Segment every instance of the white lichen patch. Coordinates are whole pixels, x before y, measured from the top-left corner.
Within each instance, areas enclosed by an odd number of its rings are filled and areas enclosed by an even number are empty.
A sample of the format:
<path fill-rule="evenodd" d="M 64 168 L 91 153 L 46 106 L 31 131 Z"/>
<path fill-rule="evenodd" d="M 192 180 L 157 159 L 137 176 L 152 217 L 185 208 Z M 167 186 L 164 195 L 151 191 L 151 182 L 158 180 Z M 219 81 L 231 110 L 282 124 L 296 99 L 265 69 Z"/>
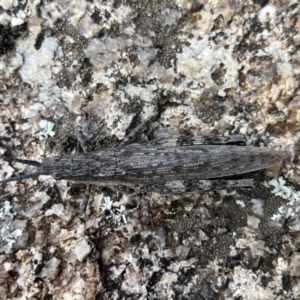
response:
<path fill-rule="evenodd" d="M 105 211 L 106 210 L 111 210 L 112 208 L 113 201 L 112 201 L 110 197 L 106 196 L 108 197 L 104 197 L 103 199 L 104 201 L 102 205 L 102 209 Z"/>
<path fill-rule="evenodd" d="M 1 248 L 5 253 L 9 253 L 14 245 L 17 241 L 18 237 L 22 236 L 24 230 L 25 229 L 21 226 L 25 224 L 21 222 L 15 222 L 14 219 L 17 213 L 15 212 L 11 212 L 12 207 L 10 202 L 9 201 L 5 201 L 3 207 L 1 207 L 0 212 L 0 222 L 1 220 L 0 237 Z"/>
<path fill-rule="evenodd" d="M 10 211 L 12 207 L 9 201 L 5 201 L 4 204 L 5 205 L 1 208 L 0 209 L 0 219 L 3 220 L 3 218 L 7 216 L 13 218 L 14 215 L 16 215 L 16 212 L 13 213 Z"/>
<path fill-rule="evenodd" d="M 41 130 L 37 135 L 41 140 L 47 138 L 49 136 L 53 136 L 55 135 L 55 131 L 54 133 L 53 129 L 55 125 L 54 123 L 46 120 L 41 120 L 39 123 L 39 125 Z"/>
<path fill-rule="evenodd" d="M 110 212 L 113 219 L 115 223 L 120 224 L 122 221 L 125 225 L 127 222 L 126 218 L 124 214 L 124 213 L 126 209 L 125 205 L 120 205 L 119 207 L 113 206 L 113 202 L 110 197 L 104 197 L 104 202 L 102 203 L 102 207 L 103 211 L 107 210 Z"/>
<path fill-rule="evenodd" d="M 271 219 L 275 221 L 284 218 L 289 218 L 295 216 L 295 211 L 293 207 L 293 206 L 299 202 L 300 198 L 300 191 L 295 191 L 295 189 L 289 186 L 286 186 L 286 182 L 284 178 L 283 177 L 279 177 L 268 182 L 268 185 L 274 187 L 271 191 L 273 194 L 289 201 L 286 205 L 287 206 L 281 206 L 278 210 L 278 214 L 272 215 Z"/>
<path fill-rule="evenodd" d="M 10 231 L 9 226 L 2 226 L 0 230 L 0 240 L 4 242 L 8 248 L 7 251 L 8 252 L 11 247 L 15 244 L 18 237 L 21 236 L 22 236 L 23 231 L 24 230 L 20 228 L 12 231 Z M 2 249 L 5 251 L 5 248 Z"/>

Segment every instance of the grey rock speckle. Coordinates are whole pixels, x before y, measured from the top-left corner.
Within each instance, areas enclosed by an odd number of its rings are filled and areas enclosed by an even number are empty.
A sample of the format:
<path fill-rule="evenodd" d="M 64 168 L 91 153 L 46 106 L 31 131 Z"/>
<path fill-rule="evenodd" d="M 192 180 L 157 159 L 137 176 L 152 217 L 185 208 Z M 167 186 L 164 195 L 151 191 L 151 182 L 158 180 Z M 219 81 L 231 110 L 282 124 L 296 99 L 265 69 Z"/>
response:
<path fill-rule="evenodd" d="M 116 147 L 135 126 L 158 115 L 143 133 L 136 137 L 137 142 L 178 134 L 201 135 L 226 135 L 239 133 L 247 135 L 247 145 L 266 146 L 289 151 L 290 155 L 283 167 L 281 177 L 271 180 L 263 173 L 255 174 L 256 188 L 251 190 L 238 190 L 176 195 L 145 194 L 150 199 L 155 225 L 149 227 L 145 210 L 130 199 L 106 188 L 94 187 L 87 213 L 67 228 L 66 223 L 83 198 L 85 185 L 45 177 L 0 185 L 0 217 L 1 225 L 0 248 L 0 294 L 3 299 L 176 299 L 300 299 L 299 272 L 300 268 L 299 205 L 300 196 L 299 139 L 300 103 L 299 92 L 299 50 L 300 38 L 297 18 L 300 7 L 295 1 L 285 2 L 198 1 L 194 0 L 133 1 L 14 1 L 2 0 L 0 22 L 0 154 L 40 161 L 48 157 L 75 153 L 77 149 L 76 130 L 81 129 L 89 150 L 94 151 Z M 5 178 L 31 172 L 33 168 L 0 161 L 0 177 Z"/>

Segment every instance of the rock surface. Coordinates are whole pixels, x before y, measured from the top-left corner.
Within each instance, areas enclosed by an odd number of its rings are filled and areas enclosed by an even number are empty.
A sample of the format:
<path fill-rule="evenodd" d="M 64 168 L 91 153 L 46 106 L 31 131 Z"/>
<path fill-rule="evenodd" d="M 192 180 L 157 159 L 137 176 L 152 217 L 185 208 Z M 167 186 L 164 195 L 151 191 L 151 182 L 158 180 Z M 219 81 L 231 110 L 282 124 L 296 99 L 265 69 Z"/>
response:
<path fill-rule="evenodd" d="M 56 181 L 48 176 L 0 185 L 0 215 L 1 221 L 0 250 L 0 299 L 265 299 L 300 299 L 300 239 L 299 144 L 300 101 L 299 88 L 300 4 L 296 1 L 216 1 L 184 0 L 30 1 L 0 0 L 0 154 L 40 161 L 52 156 L 75 153 L 77 142 L 75 132 L 80 128 L 91 152 L 117 146 L 133 128 L 158 114 L 158 118 L 137 138 L 137 142 L 174 135 L 216 135 L 245 134 L 249 145 L 266 146 L 290 152 L 282 170 L 282 177 L 271 179 L 262 172 L 255 174 L 256 188 L 252 189 L 173 195 L 148 194 L 143 196 L 150 199 L 155 224 L 152 228 L 147 222 L 144 209 L 130 199 L 106 188 L 94 187 L 87 213 L 66 227 L 68 220 L 83 198 L 85 185 L 64 181 Z M 32 171 L 31 167 L 1 161 L 0 177 L 7 178 Z"/>

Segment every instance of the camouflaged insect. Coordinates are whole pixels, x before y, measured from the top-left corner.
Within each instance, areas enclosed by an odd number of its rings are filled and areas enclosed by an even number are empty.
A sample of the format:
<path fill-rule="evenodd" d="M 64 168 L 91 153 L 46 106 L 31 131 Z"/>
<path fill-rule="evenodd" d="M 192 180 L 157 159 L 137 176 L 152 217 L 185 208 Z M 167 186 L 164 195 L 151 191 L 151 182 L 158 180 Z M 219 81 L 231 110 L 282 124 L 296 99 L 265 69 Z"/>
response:
<path fill-rule="evenodd" d="M 224 179 L 228 177 L 263 169 L 281 163 L 285 156 L 285 152 L 271 149 L 246 146 L 244 147 L 231 144 L 246 143 L 243 135 L 235 135 L 227 137 L 198 137 L 184 136 L 173 138 L 154 140 L 146 144 L 134 144 L 94 153 L 86 153 L 54 157 L 43 163 L 1 156 L 5 161 L 13 161 L 36 166 L 39 170 L 34 173 L 0 181 L 2 183 L 36 177 L 40 175 L 50 175 L 57 180 L 62 179 L 85 183 L 89 186 L 86 198 L 89 198 L 90 185 L 106 186 L 118 189 L 130 188 L 142 191 L 152 191 L 162 193 L 178 193 L 248 187 L 254 187 L 253 179 Z M 86 199 L 84 210 L 88 203 Z"/>

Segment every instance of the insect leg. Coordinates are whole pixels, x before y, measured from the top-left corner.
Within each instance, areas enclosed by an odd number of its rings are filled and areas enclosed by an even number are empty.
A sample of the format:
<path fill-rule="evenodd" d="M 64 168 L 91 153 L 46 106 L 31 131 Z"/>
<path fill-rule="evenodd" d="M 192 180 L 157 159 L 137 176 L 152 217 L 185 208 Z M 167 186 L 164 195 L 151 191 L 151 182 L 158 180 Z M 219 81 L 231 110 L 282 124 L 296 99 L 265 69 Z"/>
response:
<path fill-rule="evenodd" d="M 191 179 L 189 180 L 174 180 L 162 182 L 136 186 L 137 189 L 141 191 L 148 192 L 153 191 L 163 193 L 181 193 L 188 192 L 207 191 L 227 189 L 233 188 L 237 188 L 254 187 L 254 183 L 253 179 L 245 179 L 233 180 L 223 179 L 205 180 L 201 180 Z"/>
<path fill-rule="evenodd" d="M 175 136 L 168 138 L 166 138 L 156 139 L 149 142 L 150 145 L 159 146 L 182 146 L 205 145 L 220 145 L 241 144 L 245 144 L 246 142 L 245 136 L 240 134 L 236 134 L 236 135 L 227 136 L 223 137 L 213 136 Z"/>
<path fill-rule="evenodd" d="M 89 201 L 90 195 L 91 190 L 92 186 L 91 184 L 87 184 L 86 187 L 85 194 L 82 202 L 79 209 L 78 209 L 73 213 L 71 217 L 67 223 L 67 226 L 70 225 L 74 218 L 78 215 L 86 212 L 87 206 Z"/>
<path fill-rule="evenodd" d="M 148 127 L 148 124 L 152 122 L 158 118 L 159 114 L 160 113 L 157 113 L 148 120 L 143 122 L 134 128 L 133 129 L 123 140 L 118 147 L 119 148 L 126 145 L 128 142 L 138 134 L 143 131 Z"/>

